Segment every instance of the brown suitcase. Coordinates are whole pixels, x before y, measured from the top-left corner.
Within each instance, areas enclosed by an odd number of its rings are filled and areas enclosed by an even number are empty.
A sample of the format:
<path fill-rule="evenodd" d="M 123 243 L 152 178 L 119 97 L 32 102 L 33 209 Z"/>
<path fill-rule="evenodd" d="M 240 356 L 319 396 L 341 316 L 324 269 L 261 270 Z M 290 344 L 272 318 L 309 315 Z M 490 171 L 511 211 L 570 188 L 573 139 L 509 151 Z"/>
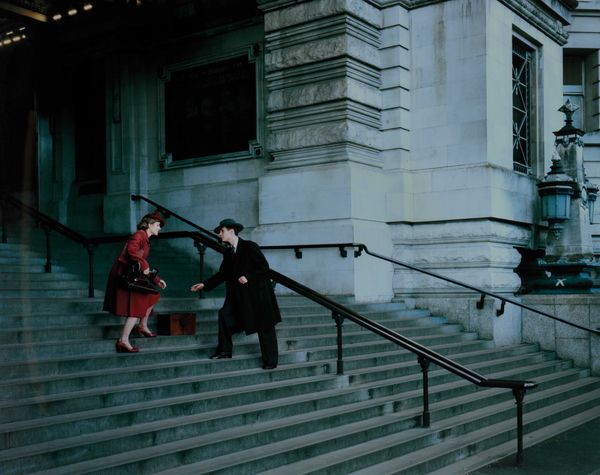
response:
<path fill-rule="evenodd" d="M 157 333 L 160 335 L 194 335 L 196 331 L 196 313 L 166 313 L 164 314 L 157 314 Z"/>

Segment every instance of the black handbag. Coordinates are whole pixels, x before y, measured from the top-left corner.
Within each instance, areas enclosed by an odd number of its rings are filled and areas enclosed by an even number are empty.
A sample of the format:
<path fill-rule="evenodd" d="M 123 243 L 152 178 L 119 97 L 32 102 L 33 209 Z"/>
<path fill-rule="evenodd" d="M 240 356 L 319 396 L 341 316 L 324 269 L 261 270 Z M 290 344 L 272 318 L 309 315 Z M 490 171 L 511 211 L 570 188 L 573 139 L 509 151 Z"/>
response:
<path fill-rule="evenodd" d="M 158 294 L 161 289 L 158 285 L 154 284 L 153 280 L 156 276 L 158 271 L 156 269 L 152 269 L 149 274 L 145 275 L 140 271 L 139 263 L 136 262 L 125 265 L 122 272 L 118 277 L 118 283 L 121 288 L 125 290 L 146 294 Z"/>

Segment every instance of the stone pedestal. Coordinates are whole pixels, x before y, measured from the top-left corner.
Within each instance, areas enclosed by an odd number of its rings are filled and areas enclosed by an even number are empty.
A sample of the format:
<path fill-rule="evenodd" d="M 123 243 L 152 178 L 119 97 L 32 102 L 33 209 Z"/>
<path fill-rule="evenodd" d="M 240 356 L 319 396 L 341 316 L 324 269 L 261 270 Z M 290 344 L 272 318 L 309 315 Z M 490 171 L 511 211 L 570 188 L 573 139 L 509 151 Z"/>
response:
<path fill-rule="evenodd" d="M 545 254 L 539 261 L 539 266 L 543 272 L 542 276 L 537 278 L 533 283 L 529 283 L 537 293 L 586 293 L 591 291 L 593 287 L 593 274 L 597 265 L 593 263 L 593 252 L 591 230 L 588 205 L 589 201 L 586 188 L 586 178 L 583 163 L 583 144 L 579 137 L 584 133 L 572 127 L 570 118 L 574 110 L 568 103 L 560 109 L 567 114 L 567 125 L 557 132 L 556 151 L 559 157 L 565 174 L 573 180 L 574 193 L 570 203 L 570 218 L 563 223 L 559 228 L 549 231 L 547 236 Z"/>

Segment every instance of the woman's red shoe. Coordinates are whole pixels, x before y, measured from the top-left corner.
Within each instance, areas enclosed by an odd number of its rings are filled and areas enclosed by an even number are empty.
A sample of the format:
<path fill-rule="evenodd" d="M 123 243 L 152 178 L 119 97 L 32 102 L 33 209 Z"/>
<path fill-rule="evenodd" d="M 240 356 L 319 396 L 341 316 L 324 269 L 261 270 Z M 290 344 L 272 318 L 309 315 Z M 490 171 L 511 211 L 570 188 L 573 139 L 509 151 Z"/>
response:
<path fill-rule="evenodd" d="M 156 337 L 157 335 L 157 333 L 149 331 L 150 330 L 141 329 L 139 326 L 135 328 L 136 333 L 138 337 Z"/>
<path fill-rule="evenodd" d="M 139 348 L 131 346 L 129 346 L 118 339 L 115 344 L 116 350 L 119 353 L 135 353 L 139 352 Z"/>

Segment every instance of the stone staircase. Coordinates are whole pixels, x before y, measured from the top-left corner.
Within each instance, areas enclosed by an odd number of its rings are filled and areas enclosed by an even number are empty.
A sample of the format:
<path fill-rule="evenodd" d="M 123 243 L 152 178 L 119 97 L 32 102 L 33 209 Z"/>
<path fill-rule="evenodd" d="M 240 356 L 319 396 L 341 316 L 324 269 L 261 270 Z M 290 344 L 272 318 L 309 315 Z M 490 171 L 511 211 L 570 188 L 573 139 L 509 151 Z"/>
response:
<path fill-rule="evenodd" d="M 55 474 L 183 474 L 320 473 L 324 474 L 465 473 L 516 452 L 516 422 L 514 398 L 509 390 L 482 389 L 433 366 L 430 373 L 431 428 L 420 428 L 422 405 L 421 372 L 414 355 L 347 321 L 344 325 L 344 376 L 337 376 L 335 326 L 328 312 L 301 297 L 280 297 L 284 322 L 278 327 L 280 366 L 272 371 L 261 370 L 257 336 L 236 335 L 233 360 L 208 360 L 216 341 L 216 318 L 220 298 L 199 299 L 165 295 L 156 311 L 195 311 L 198 316 L 197 335 L 139 339 L 140 354 L 117 354 L 113 348 L 123 320 L 100 311 L 101 299 L 87 299 L 87 283 L 71 261 L 55 266 L 53 274 L 43 274 L 43 261 L 32 245 L 0 243 L 0 263 L 4 272 L 0 287 L 0 467 L 1 475 L 38 473 Z M 379 304 L 354 304 L 347 298 L 344 302 L 357 311 L 489 377 L 534 380 L 539 386 L 525 395 L 525 445 L 529 446 L 600 415 L 600 379 L 530 344 L 498 348 L 440 317 L 398 302 Z"/>

